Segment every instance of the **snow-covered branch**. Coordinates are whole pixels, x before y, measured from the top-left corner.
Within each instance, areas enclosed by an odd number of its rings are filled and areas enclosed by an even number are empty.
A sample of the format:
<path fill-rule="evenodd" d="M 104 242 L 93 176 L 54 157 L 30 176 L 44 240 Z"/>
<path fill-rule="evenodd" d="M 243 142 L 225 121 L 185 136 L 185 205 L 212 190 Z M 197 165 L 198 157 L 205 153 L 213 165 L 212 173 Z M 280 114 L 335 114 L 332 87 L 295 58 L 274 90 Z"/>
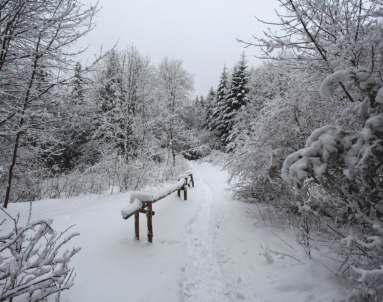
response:
<path fill-rule="evenodd" d="M 30 301 L 41 301 L 50 296 L 55 296 L 58 302 L 61 292 L 68 289 L 73 285 L 74 276 L 74 271 L 70 264 L 71 259 L 80 251 L 80 248 L 63 249 L 71 240 L 79 235 L 78 233 L 67 233 L 70 228 L 58 235 L 52 228 L 52 221 L 44 220 L 37 221 L 22 225 L 17 221 L 16 225 L 11 222 L 12 230 L 7 232 L 0 231 L 0 301 L 12 300 L 17 297 L 27 299 Z"/>

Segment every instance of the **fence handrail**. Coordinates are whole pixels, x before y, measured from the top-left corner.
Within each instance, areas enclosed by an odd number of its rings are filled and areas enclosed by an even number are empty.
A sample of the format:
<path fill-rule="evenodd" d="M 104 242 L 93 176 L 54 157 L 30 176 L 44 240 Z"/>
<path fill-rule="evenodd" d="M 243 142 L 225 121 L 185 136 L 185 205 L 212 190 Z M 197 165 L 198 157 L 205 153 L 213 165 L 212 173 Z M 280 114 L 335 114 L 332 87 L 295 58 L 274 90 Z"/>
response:
<path fill-rule="evenodd" d="M 152 217 L 155 213 L 152 209 L 152 205 L 157 202 L 165 198 L 173 193 L 177 192 L 178 197 L 181 197 L 181 191 L 185 192 L 184 193 L 184 200 L 187 200 L 187 187 L 194 187 L 194 179 L 192 171 L 187 171 L 179 177 L 177 182 L 171 185 L 167 188 L 155 194 L 151 194 L 146 192 L 139 191 L 130 193 L 130 205 L 121 211 L 122 218 L 126 220 L 134 215 L 135 219 L 135 231 L 136 239 L 139 240 L 139 214 L 143 213 L 147 215 L 148 237 L 148 241 L 152 242 L 153 235 L 152 226 Z"/>
<path fill-rule="evenodd" d="M 160 192 L 156 194 L 152 194 L 144 192 L 138 191 L 140 192 L 130 192 L 130 200 L 131 206 L 128 207 L 122 210 L 122 215 L 125 220 L 132 216 L 135 212 L 139 211 L 145 202 L 155 203 L 165 198 L 175 192 L 183 188 L 186 184 L 184 178 L 173 185 L 168 189 Z"/>

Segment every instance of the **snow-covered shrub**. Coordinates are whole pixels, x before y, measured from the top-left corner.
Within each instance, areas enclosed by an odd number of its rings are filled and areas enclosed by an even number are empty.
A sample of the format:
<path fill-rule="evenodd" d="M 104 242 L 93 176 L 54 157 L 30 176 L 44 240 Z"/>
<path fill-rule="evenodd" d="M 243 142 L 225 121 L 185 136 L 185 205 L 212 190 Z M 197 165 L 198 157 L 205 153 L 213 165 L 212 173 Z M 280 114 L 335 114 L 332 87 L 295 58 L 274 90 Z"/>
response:
<path fill-rule="evenodd" d="M 320 83 L 322 76 L 303 72 L 296 74 L 290 72 L 284 63 L 274 64 L 268 64 L 258 69 L 254 70 L 252 87 L 257 90 L 251 90 L 252 99 L 249 103 L 238 115 L 238 120 L 234 129 L 238 134 L 236 135 L 234 156 L 229 159 L 228 166 L 231 172 L 238 197 L 255 199 L 261 202 L 271 203 L 276 206 L 297 212 L 297 203 L 295 195 L 281 178 L 280 171 L 285 157 L 293 151 L 304 145 L 305 138 L 313 129 L 339 116 L 341 109 L 341 104 L 334 104 L 321 98 L 318 92 L 313 89 L 313 83 Z M 274 74 L 273 80 L 268 79 Z M 262 82 L 266 79 L 270 80 L 266 82 Z"/>
<path fill-rule="evenodd" d="M 283 164 L 282 177 L 293 186 L 302 187 L 307 179 L 311 179 L 318 183 L 330 194 L 336 196 L 330 210 L 333 220 L 350 226 L 350 235 L 346 235 L 342 240 L 353 256 L 348 257 L 351 275 L 356 276 L 356 280 L 361 283 L 363 288 L 373 288 L 382 297 L 383 272 L 382 268 L 383 264 L 383 107 L 380 101 L 381 84 L 374 73 L 367 75 L 361 72 L 348 70 L 331 75 L 322 83 L 321 92 L 324 97 L 330 96 L 335 90 L 340 81 L 353 81 L 355 88 L 349 87 L 350 91 L 365 95 L 365 100 L 360 104 L 362 116 L 365 120 L 363 128 L 358 131 L 351 130 L 344 126 L 327 125 L 312 132 L 306 142 L 306 146 L 288 156 Z"/>
<path fill-rule="evenodd" d="M 170 162 L 163 159 L 166 158 L 166 152 L 152 155 L 148 154 L 144 157 L 139 157 L 133 160 L 127 161 L 117 154 L 110 154 L 106 156 L 97 164 L 82 171 L 76 170 L 68 174 L 43 178 L 40 182 L 36 183 L 38 190 L 38 199 L 55 198 L 67 198 L 84 194 L 93 193 L 91 194 L 112 193 L 121 192 L 129 190 L 137 190 L 142 188 L 147 185 L 159 183 L 173 178 L 177 174 L 189 169 L 186 165 L 185 160 L 181 157 L 177 157 L 176 167 L 173 167 Z M 157 158 L 161 158 L 160 162 Z"/>
<path fill-rule="evenodd" d="M 276 149 L 280 149 L 275 142 L 284 140 L 282 136 L 291 137 L 284 130 L 295 132 L 295 128 L 286 129 L 285 125 L 290 122 L 288 105 L 280 96 L 285 92 L 283 84 L 280 86 L 276 84 L 285 81 L 288 77 L 288 73 L 280 74 L 283 71 L 279 67 L 268 64 L 252 71 L 249 85 L 250 89 L 249 93 L 250 99 L 247 105 L 241 108 L 237 115 L 233 132 L 235 139 L 228 147 L 235 152 L 228 160 L 227 165 L 231 173 L 233 183 L 238 197 L 267 201 L 275 197 L 268 194 L 273 191 L 278 192 L 272 188 L 279 185 L 270 175 L 272 168 L 275 164 L 275 157 Z M 272 133 L 272 129 L 279 129 Z"/>
<path fill-rule="evenodd" d="M 10 193 L 11 199 L 15 202 L 26 201 L 39 199 L 41 197 L 39 184 L 41 180 L 44 176 L 45 170 L 37 170 L 30 166 L 26 167 L 18 167 L 15 171 L 15 176 L 13 180 L 13 185 L 15 189 Z M 7 177 L 4 173 L 2 176 L 0 174 L 0 192 L 1 196 L 4 196 L 7 185 Z"/>
<path fill-rule="evenodd" d="M 80 250 L 79 248 L 63 249 L 69 242 L 80 234 L 74 233 L 69 233 L 69 229 L 61 233 L 56 233 L 52 227 L 52 221 L 43 220 L 31 222 L 29 218 L 27 224 L 22 224 L 17 216 L 15 219 L 2 209 L 2 213 L 5 219 L 1 221 L 0 238 L 0 301 L 12 301 L 16 298 L 20 301 L 46 301 L 46 298 L 53 296 L 59 302 L 61 292 L 70 289 L 73 284 L 75 274 L 73 268 L 70 264 L 72 257 L 76 255 Z"/>

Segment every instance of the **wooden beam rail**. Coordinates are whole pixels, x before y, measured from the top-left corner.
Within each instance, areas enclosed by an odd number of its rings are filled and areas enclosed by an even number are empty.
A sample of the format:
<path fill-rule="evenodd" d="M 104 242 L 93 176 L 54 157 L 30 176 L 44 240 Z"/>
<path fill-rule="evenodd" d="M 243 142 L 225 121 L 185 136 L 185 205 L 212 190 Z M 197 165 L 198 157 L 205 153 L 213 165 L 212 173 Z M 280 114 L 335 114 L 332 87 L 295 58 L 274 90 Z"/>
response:
<path fill-rule="evenodd" d="M 189 171 L 182 175 L 178 178 L 178 182 L 162 192 L 156 195 L 152 195 L 141 192 L 132 192 L 131 197 L 131 205 L 129 208 L 122 211 L 122 217 L 126 220 L 132 216 L 134 216 L 135 236 L 136 240 L 140 240 L 139 213 L 146 214 L 147 219 L 148 240 L 151 244 L 153 241 L 153 221 L 152 217 L 156 214 L 153 210 L 153 204 L 165 198 L 175 192 L 177 192 L 178 197 L 181 197 L 181 192 L 183 192 L 184 200 L 187 200 L 187 194 L 188 188 L 193 187 L 194 189 L 194 178 L 192 173 L 193 172 Z"/>

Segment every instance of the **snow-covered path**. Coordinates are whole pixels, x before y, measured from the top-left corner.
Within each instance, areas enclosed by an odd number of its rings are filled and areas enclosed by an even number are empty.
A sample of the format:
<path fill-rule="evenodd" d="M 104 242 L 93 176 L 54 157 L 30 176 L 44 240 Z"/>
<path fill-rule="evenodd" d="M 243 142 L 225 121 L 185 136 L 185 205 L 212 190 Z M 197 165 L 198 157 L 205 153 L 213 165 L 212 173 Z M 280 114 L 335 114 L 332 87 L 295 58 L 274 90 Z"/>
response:
<path fill-rule="evenodd" d="M 64 301 L 73 302 L 81 301 L 146 302 L 155 301 L 174 302 L 178 301 L 193 302 L 237 301 L 276 302 L 307 302 L 332 301 L 343 294 L 334 276 L 315 261 L 308 261 L 303 258 L 304 263 L 300 263 L 289 257 L 283 257 L 264 252 L 268 248 L 294 256 L 301 257 L 302 252 L 295 242 L 294 237 L 287 232 L 266 226 L 258 219 L 255 206 L 232 200 L 230 192 L 227 188 L 227 174 L 218 167 L 205 163 L 192 164 L 197 186 L 189 192 L 189 201 L 182 201 L 173 195 L 155 205 L 154 228 L 154 244 L 146 243 L 145 219 L 141 223 L 141 231 L 142 241 L 134 241 L 133 220 L 123 221 L 119 211 L 127 204 L 128 194 L 121 194 L 109 196 L 88 196 L 65 200 L 42 201 L 34 203 L 34 218 L 53 217 L 58 230 L 74 223 L 81 236 L 76 243 L 84 248 L 75 260 L 77 276 L 75 286 L 64 295 Z M 18 210 L 26 212 L 28 206 L 19 204 L 12 207 L 12 213 Z"/>

